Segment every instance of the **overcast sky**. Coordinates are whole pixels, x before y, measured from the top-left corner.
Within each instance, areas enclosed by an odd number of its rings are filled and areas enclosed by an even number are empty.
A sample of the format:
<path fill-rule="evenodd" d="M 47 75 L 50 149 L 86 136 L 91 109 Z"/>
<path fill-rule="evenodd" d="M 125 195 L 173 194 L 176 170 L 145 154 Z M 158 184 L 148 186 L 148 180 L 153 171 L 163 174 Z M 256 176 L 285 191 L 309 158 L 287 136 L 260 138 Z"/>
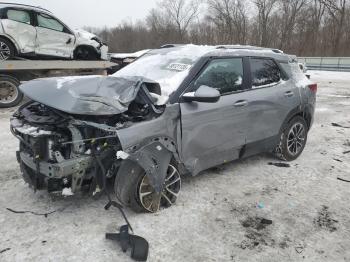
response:
<path fill-rule="evenodd" d="M 3 2 L 19 3 L 40 6 L 49 10 L 62 21 L 72 28 L 79 28 L 85 26 L 100 27 L 107 26 L 109 27 L 117 25 L 120 21 L 131 21 L 135 22 L 139 19 L 143 19 L 148 13 L 150 9 L 156 6 L 157 0 L 24 0 L 20 1 L 16 0 L 4 0 Z"/>

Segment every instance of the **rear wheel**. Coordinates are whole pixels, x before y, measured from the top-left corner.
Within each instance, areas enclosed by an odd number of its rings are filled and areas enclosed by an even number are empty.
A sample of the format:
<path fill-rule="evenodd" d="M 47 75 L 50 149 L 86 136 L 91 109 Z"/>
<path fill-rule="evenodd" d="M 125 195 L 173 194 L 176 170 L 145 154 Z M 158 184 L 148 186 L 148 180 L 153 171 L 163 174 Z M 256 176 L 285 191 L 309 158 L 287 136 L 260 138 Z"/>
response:
<path fill-rule="evenodd" d="M 128 206 L 136 212 L 156 212 L 161 208 L 168 208 L 176 202 L 179 192 L 181 189 L 181 178 L 175 164 L 170 163 L 168 167 L 163 192 L 157 193 L 151 185 L 148 178 L 143 169 L 130 161 L 127 165 L 121 166 L 122 170 L 119 170 L 115 182 L 115 192 L 118 198 L 123 204 Z"/>
<path fill-rule="evenodd" d="M 2 61 L 10 59 L 14 57 L 15 55 L 15 49 L 12 43 L 6 39 L 0 37 L 0 61 Z"/>
<path fill-rule="evenodd" d="M 280 143 L 276 149 L 276 153 L 277 157 L 281 159 L 281 160 L 292 161 L 299 157 L 303 151 L 306 144 L 307 140 L 308 127 L 305 119 L 299 116 L 296 116 L 289 122 L 284 130 L 281 135 Z"/>
<path fill-rule="evenodd" d="M 1 76 L 0 74 L 0 108 L 6 108 L 18 105 L 22 100 L 23 98 L 23 93 L 17 88 L 20 84 L 20 82 L 15 78 L 8 76 Z"/>

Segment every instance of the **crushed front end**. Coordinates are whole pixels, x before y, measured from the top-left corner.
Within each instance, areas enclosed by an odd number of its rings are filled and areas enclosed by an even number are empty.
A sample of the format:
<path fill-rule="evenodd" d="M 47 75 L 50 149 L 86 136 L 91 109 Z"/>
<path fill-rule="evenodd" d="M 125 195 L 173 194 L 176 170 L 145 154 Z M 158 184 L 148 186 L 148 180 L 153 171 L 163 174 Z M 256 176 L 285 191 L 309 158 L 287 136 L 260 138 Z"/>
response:
<path fill-rule="evenodd" d="M 148 114 L 146 107 L 135 103 L 131 104 L 128 111 L 117 115 L 99 116 L 69 114 L 37 102 L 29 102 L 18 109 L 11 119 L 11 131 L 20 141 L 19 151 L 17 151 L 17 157 L 25 181 L 36 190 L 46 189 L 50 192 L 60 192 L 67 195 L 81 191 L 93 193 L 105 188 L 105 180 L 113 179 L 121 160 L 117 160 L 117 152 L 121 147 L 115 130 L 129 126 L 133 123 L 145 119 Z"/>

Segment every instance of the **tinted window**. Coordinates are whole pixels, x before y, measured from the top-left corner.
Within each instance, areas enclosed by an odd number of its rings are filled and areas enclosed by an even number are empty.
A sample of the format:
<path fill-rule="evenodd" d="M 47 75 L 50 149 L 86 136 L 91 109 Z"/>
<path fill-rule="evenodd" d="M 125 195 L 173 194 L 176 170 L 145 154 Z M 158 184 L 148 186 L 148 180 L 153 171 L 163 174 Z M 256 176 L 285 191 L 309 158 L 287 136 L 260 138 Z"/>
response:
<path fill-rule="evenodd" d="M 21 10 L 15 10 L 11 9 L 7 11 L 7 18 L 11 20 L 28 24 L 30 24 L 30 16 L 29 12 Z"/>
<path fill-rule="evenodd" d="M 203 85 L 215 88 L 222 94 L 234 92 L 242 89 L 243 75 L 243 67 L 241 58 L 233 58 L 231 59 L 217 59 L 212 61 L 201 74 L 195 82 L 195 89 Z"/>
<path fill-rule="evenodd" d="M 59 22 L 55 19 L 45 14 L 38 14 L 37 16 L 38 26 L 41 27 L 54 30 L 57 31 L 63 32 L 64 30 L 64 26 Z"/>
<path fill-rule="evenodd" d="M 277 65 L 273 60 L 269 59 L 250 59 L 251 63 L 252 81 L 253 88 L 261 86 L 270 84 L 277 83 L 281 80 L 281 73 L 279 68 Z"/>

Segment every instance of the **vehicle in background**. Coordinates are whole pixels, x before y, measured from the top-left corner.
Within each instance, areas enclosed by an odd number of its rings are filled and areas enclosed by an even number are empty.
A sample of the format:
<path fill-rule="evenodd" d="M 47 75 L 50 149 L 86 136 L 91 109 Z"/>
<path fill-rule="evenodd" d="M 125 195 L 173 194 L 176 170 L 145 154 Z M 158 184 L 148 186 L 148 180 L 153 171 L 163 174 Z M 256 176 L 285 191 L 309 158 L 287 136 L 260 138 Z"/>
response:
<path fill-rule="evenodd" d="M 42 8 L 27 5 L 8 3 L 0 3 L 0 60 L 7 60 L 15 57 L 38 58 L 59 58 L 83 60 L 107 60 L 108 47 L 95 35 L 83 30 L 73 30 L 57 18 L 49 11 Z"/>
<path fill-rule="evenodd" d="M 138 58 L 150 51 L 152 49 L 144 49 L 146 50 L 142 50 L 132 53 L 112 53 L 108 54 L 109 58 L 110 61 L 117 64 L 118 65 L 112 68 L 108 71 L 108 74 L 112 74 L 121 69 L 127 65 L 133 62 Z"/>
<path fill-rule="evenodd" d="M 30 81 L 19 87 L 32 101 L 20 108 L 11 118 L 11 130 L 21 143 L 17 154 L 24 180 L 36 189 L 46 189 L 50 192 L 66 192 L 70 194 L 85 190 L 92 193 L 107 190 L 109 182 L 114 184 L 114 191 L 118 200 L 136 211 L 156 212 L 162 207 L 169 207 L 175 203 L 181 188 L 181 176 L 186 175 L 194 176 L 211 167 L 264 152 L 274 152 L 279 159 L 291 161 L 299 157 L 306 144 L 308 133 L 313 123 L 316 98 L 317 85 L 308 80 L 299 68 L 297 63 L 278 50 L 247 46 L 207 46 L 183 45 L 150 51 L 112 76 L 94 77 L 53 78 Z"/>

